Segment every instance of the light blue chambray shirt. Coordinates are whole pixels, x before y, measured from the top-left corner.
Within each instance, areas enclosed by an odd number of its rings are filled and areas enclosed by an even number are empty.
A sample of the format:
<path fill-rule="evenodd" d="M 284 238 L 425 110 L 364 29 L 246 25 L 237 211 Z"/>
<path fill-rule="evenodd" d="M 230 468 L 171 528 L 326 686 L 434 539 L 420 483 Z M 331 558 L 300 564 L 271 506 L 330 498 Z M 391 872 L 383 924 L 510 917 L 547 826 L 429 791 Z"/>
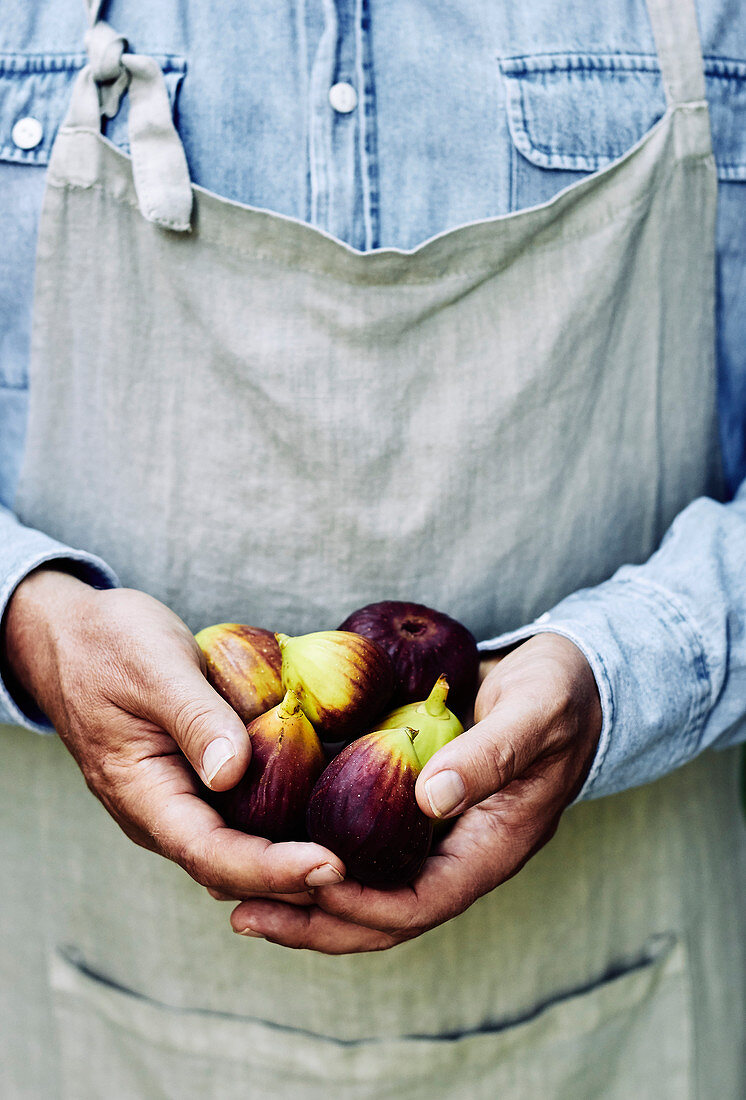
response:
<path fill-rule="evenodd" d="M 360 249 L 409 247 L 451 226 L 532 206 L 626 152 L 665 111 L 664 95 L 644 0 L 524 0 L 520 3 L 414 0 L 220 0 L 110 0 L 103 14 L 137 52 L 155 55 L 162 65 L 194 182 L 231 198 L 306 220 Z M 707 746 L 732 744 L 746 733 L 746 489 L 734 502 L 696 501 L 678 517 L 659 551 L 646 564 L 623 567 L 609 582 L 571 596 L 514 637 L 550 629 L 571 637 L 585 653 L 596 675 L 605 714 L 601 743 L 582 797 L 594 797 L 647 781 L 687 761 Z M 18 524 L 11 512 L 24 441 L 35 237 L 50 147 L 67 105 L 75 73 L 83 63 L 83 0 L 2 0 L 0 17 L 0 475 L 0 610 L 21 578 L 42 561 L 72 558 L 83 576 L 100 585 L 116 583 L 106 564 Z M 715 152 L 719 171 L 717 328 L 721 442 L 730 497 L 746 475 L 746 10 L 740 0 L 698 0 Z M 0 683 L 0 719 L 46 729 L 42 716 L 25 714 Z M 126 106 L 107 128 L 109 138 L 126 147 Z"/>

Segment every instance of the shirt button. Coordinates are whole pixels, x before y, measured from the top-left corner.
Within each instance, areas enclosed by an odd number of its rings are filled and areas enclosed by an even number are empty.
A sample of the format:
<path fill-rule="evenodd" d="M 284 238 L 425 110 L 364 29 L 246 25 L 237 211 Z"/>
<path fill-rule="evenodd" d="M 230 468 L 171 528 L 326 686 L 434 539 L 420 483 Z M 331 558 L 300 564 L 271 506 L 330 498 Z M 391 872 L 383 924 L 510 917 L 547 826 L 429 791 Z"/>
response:
<path fill-rule="evenodd" d="M 19 119 L 14 125 L 11 132 L 11 137 L 14 144 L 19 148 L 25 150 L 30 150 L 38 146 L 42 140 L 43 134 L 43 129 L 41 124 L 36 118 L 30 116 Z"/>
<path fill-rule="evenodd" d="M 358 100 L 355 88 L 350 84 L 346 82 L 335 83 L 329 90 L 329 101 L 332 107 L 336 112 L 345 114 L 351 112 L 356 108 Z"/>

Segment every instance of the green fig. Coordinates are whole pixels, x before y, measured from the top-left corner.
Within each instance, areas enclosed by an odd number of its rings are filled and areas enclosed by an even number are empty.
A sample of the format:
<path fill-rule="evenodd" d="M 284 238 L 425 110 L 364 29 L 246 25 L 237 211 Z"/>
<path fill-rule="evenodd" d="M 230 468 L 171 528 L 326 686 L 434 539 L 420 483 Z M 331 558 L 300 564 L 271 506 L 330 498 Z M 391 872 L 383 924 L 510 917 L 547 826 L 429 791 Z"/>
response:
<path fill-rule="evenodd" d="M 289 690 L 280 704 L 255 719 L 247 727 L 251 739 L 252 757 L 246 773 L 233 789 L 212 795 L 210 800 L 231 827 L 275 841 L 304 839 L 306 811 L 310 794 L 326 763 L 317 734 L 301 709 L 298 697 Z"/>
<path fill-rule="evenodd" d="M 449 688 L 445 675 L 441 674 L 426 700 L 397 708 L 375 725 L 378 730 L 397 728 L 403 726 L 410 726 L 419 732 L 414 745 L 415 751 L 423 767 L 437 751 L 463 732 L 463 727 L 460 721 L 446 706 Z"/>
<path fill-rule="evenodd" d="M 280 702 L 283 696 L 280 649 L 274 634 L 267 630 L 234 623 L 223 623 L 205 628 L 194 636 L 205 658 L 207 679 L 215 689 L 236 711 L 244 723 L 248 723 Z"/>
<path fill-rule="evenodd" d="M 282 679 L 284 687 L 295 691 L 306 715 L 325 741 L 341 741 L 368 728 L 382 711 L 392 694 L 394 678 L 390 659 L 378 644 L 358 634 L 339 631 L 322 631 L 291 638 L 283 634 L 276 635 L 282 654 Z"/>
<path fill-rule="evenodd" d="M 308 806 L 307 825 L 310 838 L 328 848 L 342 859 L 349 875 L 365 885 L 391 887 L 402 885 L 416 877 L 429 851 L 433 833 L 432 822 L 420 809 L 415 797 L 415 784 L 422 767 L 413 746 L 417 731 L 406 728 L 373 732 L 352 742 L 329 764 L 313 790 Z"/>

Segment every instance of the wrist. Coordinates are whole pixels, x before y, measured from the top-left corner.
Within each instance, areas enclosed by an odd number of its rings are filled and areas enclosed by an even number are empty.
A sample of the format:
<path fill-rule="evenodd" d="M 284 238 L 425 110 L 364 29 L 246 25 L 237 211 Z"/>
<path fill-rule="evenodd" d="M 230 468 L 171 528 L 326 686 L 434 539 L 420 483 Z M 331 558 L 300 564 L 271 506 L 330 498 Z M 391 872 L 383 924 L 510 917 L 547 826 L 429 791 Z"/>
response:
<path fill-rule="evenodd" d="M 690 761 L 698 750 L 702 727 L 712 703 L 713 685 L 705 645 L 699 634 L 697 620 L 691 608 L 673 592 L 635 578 L 617 576 L 601 585 L 569 596 L 553 609 L 546 627 L 565 635 L 579 647 L 592 667 L 602 702 L 603 722 L 598 748 L 589 774 L 577 798 L 582 800 L 606 796 L 653 780 Z"/>
<path fill-rule="evenodd" d="M 0 659 L 4 675 L 16 689 L 42 706 L 43 684 L 47 682 L 55 663 L 55 642 L 59 634 L 59 625 L 69 620 L 71 606 L 94 591 L 89 585 L 59 567 L 44 565 L 27 575 L 17 586 L 7 605 L 0 634 Z"/>

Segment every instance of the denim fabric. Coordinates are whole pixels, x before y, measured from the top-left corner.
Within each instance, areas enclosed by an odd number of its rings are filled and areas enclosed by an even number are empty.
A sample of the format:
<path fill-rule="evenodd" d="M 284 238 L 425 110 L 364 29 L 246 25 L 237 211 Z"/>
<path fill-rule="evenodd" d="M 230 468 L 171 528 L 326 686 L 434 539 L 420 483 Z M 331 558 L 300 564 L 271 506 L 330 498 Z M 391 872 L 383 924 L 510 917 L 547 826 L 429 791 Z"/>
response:
<path fill-rule="evenodd" d="M 705 498 L 693 502 L 674 522 L 657 552 L 642 566 L 625 566 L 604 584 L 572 594 L 529 626 L 483 643 L 484 650 L 509 645 L 537 633 L 554 632 L 569 638 L 582 650 L 592 667 L 602 700 L 603 726 L 598 751 L 578 800 L 598 797 L 650 781 L 691 760 L 707 746 L 726 747 L 745 740 L 744 703 L 746 696 L 746 623 L 744 587 L 746 572 L 746 485 L 728 506 Z"/>
<path fill-rule="evenodd" d="M 137 52 L 155 55 L 162 65 L 194 181 L 221 194 L 309 222 L 364 251 L 386 246 L 410 247 L 448 227 L 534 205 L 624 153 L 654 124 L 666 107 L 644 0 L 617 0 L 601 7 L 577 0 L 529 0 L 523 5 L 428 4 L 423 0 L 298 0 L 292 3 L 145 4 L 144 0 L 111 0 L 103 14 Z M 590 796 L 638 783 L 672 768 L 709 744 L 726 744 L 738 737 L 746 643 L 738 626 L 746 617 L 743 514 L 740 505 L 698 502 L 684 512 L 656 557 L 594 590 L 568 597 L 538 629 L 553 629 L 575 638 L 594 667 L 605 705 L 602 745 L 584 793 Z M 0 502 L 12 506 L 23 443 L 35 233 L 49 148 L 67 104 L 73 74 L 82 62 L 83 6 L 63 0 L 5 1 L 0 32 L 0 203 L 3 245 L 0 260 Z M 738 0 L 700 0 L 699 9 L 720 190 L 718 229 L 718 356 L 721 440 L 728 488 L 732 495 L 746 472 L 746 18 Z M 5 597 L 42 554 L 65 556 L 65 547 L 20 530 L 10 514 L 0 513 L 0 571 Z M 21 150 L 10 135 L 16 120 L 31 115 L 43 124 L 43 141 L 32 150 Z M 359 106 L 345 115 L 329 106 L 328 88 L 340 80 L 354 85 Z M 126 148 L 126 99 L 107 136 Z M 22 720 L 17 708 L 0 691 L 0 719 Z M 98 584 L 114 583 L 101 563 L 89 563 Z"/>

